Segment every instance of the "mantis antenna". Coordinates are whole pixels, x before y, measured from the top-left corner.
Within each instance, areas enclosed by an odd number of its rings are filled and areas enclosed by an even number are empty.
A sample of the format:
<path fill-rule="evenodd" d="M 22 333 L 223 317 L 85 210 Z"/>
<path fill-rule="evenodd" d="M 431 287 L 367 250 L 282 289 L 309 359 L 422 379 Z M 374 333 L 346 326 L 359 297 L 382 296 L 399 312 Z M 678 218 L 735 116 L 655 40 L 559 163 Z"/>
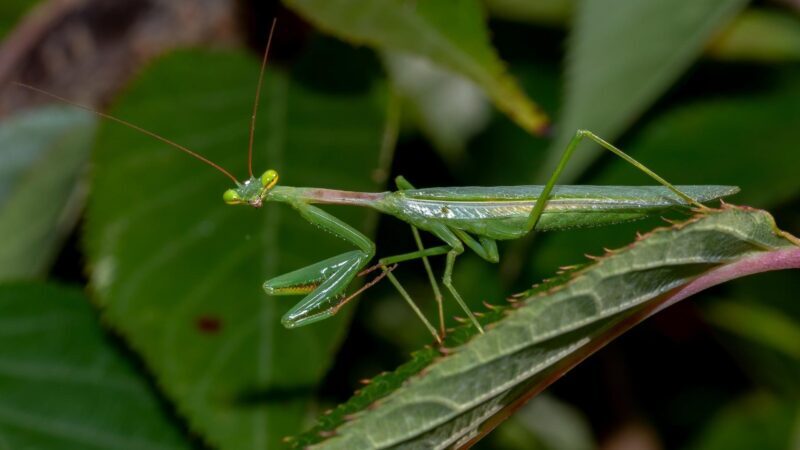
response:
<path fill-rule="evenodd" d="M 151 137 L 180 150 L 218 170 L 233 181 L 238 185 L 239 181 L 228 171 L 219 165 L 186 147 L 157 134 L 124 120 L 96 110 L 90 107 L 75 102 L 44 90 L 30 85 L 18 82 L 11 82 L 15 85 L 34 91 L 65 103 L 85 110 L 104 118 L 121 124 Z"/>
<path fill-rule="evenodd" d="M 259 78 L 256 91 L 251 118 L 248 151 L 248 172 L 250 177 L 253 177 L 252 163 L 253 155 L 254 136 L 257 112 L 263 79 L 273 36 L 275 30 L 277 18 L 273 18 L 260 70 Z"/>

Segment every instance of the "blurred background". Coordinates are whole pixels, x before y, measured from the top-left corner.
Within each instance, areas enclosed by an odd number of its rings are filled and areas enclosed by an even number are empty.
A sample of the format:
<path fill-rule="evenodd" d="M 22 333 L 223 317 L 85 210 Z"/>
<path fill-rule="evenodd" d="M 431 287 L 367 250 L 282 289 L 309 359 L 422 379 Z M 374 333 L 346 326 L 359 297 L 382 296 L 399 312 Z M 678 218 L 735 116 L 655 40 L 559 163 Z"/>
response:
<path fill-rule="evenodd" d="M 248 126 L 260 61 L 273 17 L 277 21 L 256 132 L 254 172 L 277 169 L 285 185 L 369 191 L 392 190 L 394 177 L 401 174 L 418 187 L 543 184 L 575 129 L 586 128 L 613 142 L 674 184 L 732 184 L 743 188 L 730 202 L 770 210 L 781 229 L 800 235 L 800 3 L 793 0 L 628 0 L 342 1 L 113 0 L 4 0 L 0 6 L 0 427 L 0 448 L 191 448 L 256 449 L 281 448 L 280 439 L 307 429 L 319 413 L 347 399 L 362 380 L 401 365 L 412 351 L 430 343 L 430 336 L 387 282 L 376 285 L 330 320 L 297 330 L 283 330 L 278 320 L 300 297 L 270 298 L 259 287 L 264 280 L 344 251 L 347 246 L 303 221 L 285 205 L 268 205 L 260 210 L 227 207 L 220 197 L 231 181 L 178 151 L 131 130 L 12 84 L 21 81 L 123 118 L 204 154 L 242 178 L 246 177 Z M 715 288 L 656 315 L 578 366 L 477 445 L 485 449 L 800 449 L 800 276 L 787 271 L 752 277 Z M 633 241 L 635 234 L 665 224 L 660 218 L 612 227 L 545 234 L 501 245 L 501 264 L 491 265 L 469 253 L 459 259 L 454 280 L 475 310 L 527 288 L 564 266 Z M 589 144 L 582 146 L 562 178 L 562 184 L 651 184 L 648 177 Z M 410 252 L 415 245 L 407 224 L 363 211 L 337 207 L 329 210 L 376 239 L 379 256 Z M 395 272 L 432 319 L 436 311 L 421 264 L 405 264 Z M 448 319 L 458 313 L 446 300 Z"/>

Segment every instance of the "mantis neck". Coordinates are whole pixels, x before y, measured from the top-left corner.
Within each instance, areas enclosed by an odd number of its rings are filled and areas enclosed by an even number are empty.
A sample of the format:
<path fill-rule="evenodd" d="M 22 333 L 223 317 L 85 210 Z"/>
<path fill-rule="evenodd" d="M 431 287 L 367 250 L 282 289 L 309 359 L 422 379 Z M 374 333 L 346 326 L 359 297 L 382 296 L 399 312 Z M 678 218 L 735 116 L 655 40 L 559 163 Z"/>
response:
<path fill-rule="evenodd" d="M 371 193 L 318 188 L 295 187 L 285 186 L 276 186 L 268 195 L 267 199 L 277 201 L 289 202 L 298 201 L 306 203 L 328 204 L 349 205 L 367 207 L 375 207 L 385 196 L 387 192 Z"/>

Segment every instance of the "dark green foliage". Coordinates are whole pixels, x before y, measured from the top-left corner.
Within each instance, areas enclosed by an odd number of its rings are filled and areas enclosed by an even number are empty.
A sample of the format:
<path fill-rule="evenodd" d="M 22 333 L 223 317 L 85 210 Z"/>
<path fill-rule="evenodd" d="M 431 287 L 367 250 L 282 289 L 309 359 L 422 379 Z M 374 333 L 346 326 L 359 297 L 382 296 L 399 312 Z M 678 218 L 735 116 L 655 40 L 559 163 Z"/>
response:
<path fill-rule="evenodd" d="M 9 119 L 0 125 L 0 140 L 3 144 L 0 151 L 0 235 L 11 236 L 0 249 L 0 280 L 28 279 L 41 276 L 47 272 L 65 237 L 73 228 L 84 202 L 85 190 L 79 181 L 85 174 L 95 128 L 95 120 L 86 112 L 60 106 L 34 109 Z"/>
<path fill-rule="evenodd" d="M 224 205 L 221 195 L 232 183 L 219 173 L 124 127 L 106 126 L 98 141 L 86 239 L 96 298 L 109 322 L 137 350 L 193 429 L 202 431 L 213 445 L 234 448 L 259 448 L 278 441 L 290 430 L 298 430 L 317 382 L 329 365 L 347 318 L 347 313 L 317 326 L 289 331 L 278 322 L 294 299 L 265 299 L 261 287 L 263 280 L 329 256 L 345 246 L 333 239 L 317 242 L 315 230 L 284 205 L 268 205 L 259 210 Z M 320 185 L 357 190 L 374 190 L 370 176 L 378 163 L 384 122 L 378 85 L 363 85 L 361 91 L 343 95 L 317 90 L 294 82 L 283 72 L 274 68 L 264 82 L 264 97 L 269 100 L 262 108 L 255 147 L 254 169 L 260 173 L 270 167 L 296 185 Z M 243 54 L 192 53 L 176 54 L 157 63 L 126 95 L 112 113 L 142 124 L 187 145 L 242 177 L 246 175 L 247 113 L 259 67 Z M 353 224 L 366 224 L 365 211 L 350 209 L 341 216 Z M 197 74 L 194 63 L 208 68 Z"/>
<path fill-rule="evenodd" d="M 476 444 L 477 449 L 575 449 L 575 441 L 557 439 L 580 429 L 582 448 L 605 445 L 631 429 L 644 431 L 663 448 L 787 448 L 798 431 L 800 309 L 796 300 L 800 279 L 793 270 L 762 275 L 717 287 L 625 333 L 678 287 L 742 264 L 794 244 L 778 234 L 764 211 L 730 208 L 638 241 L 634 236 L 665 225 L 661 217 L 597 229 L 560 231 L 503 243 L 498 266 L 466 253 L 457 262 L 454 281 L 490 332 L 484 337 L 452 316 L 460 310 L 445 293 L 445 321 L 451 329 L 443 349 L 430 347 L 430 337 L 388 283 L 378 283 L 329 320 L 290 331 L 280 327 L 280 316 L 300 299 L 265 296 L 263 280 L 352 249 L 303 221 L 286 205 L 269 205 L 258 210 L 224 205 L 221 196 L 231 181 L 181 152 L 113 123 L 95 121 L 79 110 L 62 107 L 3 111 L 0 138 L 0 279 L 45 278 L 81 286 L 86 294 L 52 284 L 0 286 L 0 448 L 48 450 L 77 448 L 266 450 L 288 446 L 419 446 L 476 439 L 504 420 L 503 429 Z M 797 134 L 800 124 L 800 18 L 789 2 L 630 0 L 456 0 L 286 0 L 266 77 L 256 134 L 254 172 L 276 169 L 285 185 L 371 191 L 393 189 L 392 176 L 403 175 L 417 187 L 516 185 L 540 181 L 577 128 L 588 128 L 608 139 L 675 184 L 742 186 L 730 202 L 770 210 L 783 230 L 800 233 L 800 157 Z M 110 112 L 187 146 L 246 179 L 247 130 L 261 49 L 221 51 L 216 40 L 212 47 L 168 55 L 137 70 L 129 85 L 107 100 Z M 61 20 L 16 35 L 12 30 L 36 1 L 14 0 L 0 5 L 4 55 L 23 55 L 17 77 L 66 92 L 102 92 L 124 80 L 75 80 L 68 62 L 88 50 L 82 38 L 40 48 Z M 644 185 L 652 182 L 618 158 L 581 146 L 562 183 Z M 411 251 L 415 246 L 406 224 L 350 207 L 323 207 L 376 240 L 379 257 Z M 433 322 L 437 310 L 421 264 L 407 262 L 394 271 Z M 649 293 L 613 314 L 594 314 L 579 297 L 556 302 L 583 282 L 610 304 L 641 288 Z M 554 384 L 537 414 L 508 415 L 598 347 L 624 335 Z M 240 16 L 257 25 L 253 35 L 266 36 L 270 20 L 254 2 L 243 2 Z M 547 353 L 589 337 L 592 345 L 560 353 L 556 364 L 521 376 Z M 529 290 L 530 285 L 563 267 L 623 246 L 599 262 L 565 268 L 555 277 Z M 698 258 L 691 263 L 653 249 L 666 242 Z M 25 95 L 2 86 L 12 108 Z M 129 43 L 151 55 L 162 43 Z M 229 32 L 247 30 L 243 22 L 217 24 Z M 642 270 L 630 260 L 635 252 L 652 266 Z M 88 1 L 76 18 L 91 17 L 95 2 Z M 101 28 L 127 30 L 129 17 Z M 601 273 L 617 263 L 616 285 Z M 561 330 L 549 339 L 538 339 L 547 326 Z M 665 219 L 685 221 L 690 215 L 670 212 Z M 441 276 L 443 260 L 432 258 L 433 270 Z M 502 298 L 522 290 L 513 306 Z M 612 285 L 591 285 L 592 275 Z M 683 232 L 706 225 L 706 234 Z M 294 12 L 310 25 L 287 18 Z M 426 234 L 426 246 L 441 244 Z M 560 415 L 565 407 L 583 414 Z M 99 45 L 90 51 L 116 52 Z"/>
<path fill-rule="evenodd" d="M 0 434 L 2 446 L 12 449 L 107 450 L 188 450 L 192 447 L 153 389 L 136 365 L 98 323 L 97 316 L 86 297 L 79 290 L 52 284 L 16 284 L 0 284 Z"/>

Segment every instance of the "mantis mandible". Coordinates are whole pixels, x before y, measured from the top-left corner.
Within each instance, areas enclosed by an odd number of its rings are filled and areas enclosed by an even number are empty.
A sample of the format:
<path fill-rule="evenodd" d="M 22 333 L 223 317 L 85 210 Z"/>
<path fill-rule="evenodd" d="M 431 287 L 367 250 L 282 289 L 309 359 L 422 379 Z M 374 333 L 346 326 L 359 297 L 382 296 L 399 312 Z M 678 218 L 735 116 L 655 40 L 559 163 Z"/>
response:
<path fill-rule="evenodd" d="M 738 192 L 738 187 L 713 185 L 691 186 L 674 186 L 648 168 L 605 140 L 586 130 L 578 130 L 566 148 L 557 167 L 545 185 L 493 187 L 453 187 L 417 189 L 402 176 L 396 179 L 397 191 L 371 193 L 278 185 L 278 173 L 271 169 L 256 178 L 252 170 L 253 136 L 263 76 L 275 26 L 274 20 L 263 59 L 251 117 L 248 156 L 248 179 L 241 182 L 227 170 L 192 150 L 126 121 L 92 109 L 32 86 L 16 83 L 21 86 L 49 96 L 129 127 L 176 148 L 213 167 L 233 181 L 234 187 L 223 192 L 223 200 L 229 205 L 247 205 L 258 209 L 266 202 L 286 203 L 310 223 L 352 244 L 356 249 L 265 281 L 263 287 L 268 295 L 302 295 L 306 296 L 283 316 L 282 323 L 288 328 L 303 326 L 330 317 L 364 288 L 348 296 L 346 292 L 356 277 L 377 269 L 382 272 L 367 287 L 383 277 L 387 277 L 439 344 L 445 333 L 442 292 L 427 258 L 445 254 L 446 263 L 441 282 L 481 334 L 483 328 L 452 282 L 455 260 L 468 248 L 488 262 L 496 263 L 500 260 L 496 241 L 518 239 L 534 231 L 541 231 L 600 226 L 639 219 L 673 209 L 707 209 L 704 203 Z M 659 186 L 616 186 L 556 185 L 556 181 L 578 146 L 585 137 L 629 163 L 656 181 Z M 382 258 L 371 268 L 363 270 L 376 254 L 376 244 L 359 231 L 317 206 L 319 204 L 347 205 L 370 208 L 408 223 L 417 246 L 417 251 Z M 428 320 L 392 272 L 394 264 L 417 259 L 422 259 L 434 294 L 439 316 L 438 331 Z M 442 241 L 443 245 L 424 249 L 419 230 L 427 231 Z"/>

